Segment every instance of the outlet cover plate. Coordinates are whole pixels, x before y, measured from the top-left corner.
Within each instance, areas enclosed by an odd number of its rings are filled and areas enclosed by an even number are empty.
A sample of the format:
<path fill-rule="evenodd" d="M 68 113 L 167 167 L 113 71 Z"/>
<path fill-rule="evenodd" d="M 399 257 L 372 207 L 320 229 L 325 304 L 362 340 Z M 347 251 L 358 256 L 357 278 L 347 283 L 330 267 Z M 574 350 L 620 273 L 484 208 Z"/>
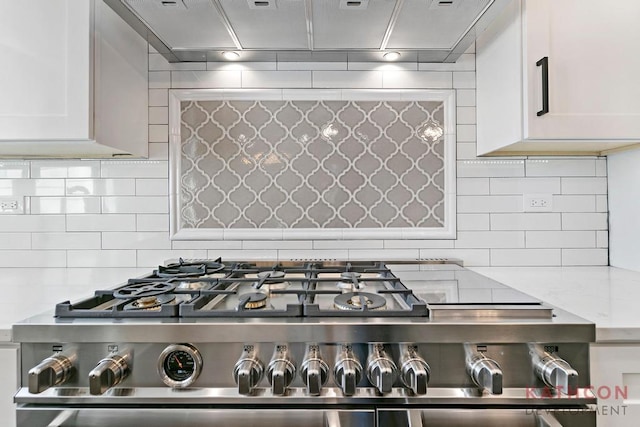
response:
<path fill-rule="evenodd" d="M 553 208 L 552 203 L 553 198 L 551 194 L 524 194 L 523 197 L 523 206 L 525 212 L 551 212 Z"/>
<path fill-rule="evenodd" d="M 24 214 L 25 210 L 24 201 L 24 196 L 15 196 L 13 197 L 0 197 L 0 215 L 5 214 L 15 215 L 16 214 Z"/>

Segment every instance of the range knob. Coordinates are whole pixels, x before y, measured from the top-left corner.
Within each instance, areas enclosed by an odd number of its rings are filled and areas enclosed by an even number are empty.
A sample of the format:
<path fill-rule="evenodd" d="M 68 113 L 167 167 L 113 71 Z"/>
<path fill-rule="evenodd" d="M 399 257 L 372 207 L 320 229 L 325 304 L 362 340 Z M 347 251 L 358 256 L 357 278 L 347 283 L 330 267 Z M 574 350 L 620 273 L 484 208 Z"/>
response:
<path fill-rule="evenodd" d="M 76 356 L 75 352 L 57 352 L 41 361 L 38 365 L 29 370 L 28 375 L 28 389 L 30 393 L 35 394 L 40 393 L 56 385 L 64 383 L 71 376 L 75 369 Z"/>
<path fill-rule="evenodd" d="M 377 388 L 379 392 L 383 394 L 391 392 L 394 383 L 397 377 L 397 368 L 394 362 L 387 354 L 382 344 L 369 344 L 369 356 L 367 362 L 367 377 L 371 384 L 372 384 Z"/>
<path fill-rule="evenodd" d="M 430 378 L 430 368 L 423 358 L 418 355 L 417 350 L 414 346 L 400 345 L 400 369 L 401 373 L 400 378 L 405 387 L 410 388 L 415 395 L 422 395 L 426 394 L 429 380 Z"/>
<path fill-rule="evenodd" d="M 296 371 L 296 367 L 288 353 L 288 347 L 285 345 L 277 345 L 267 369 L 267 373 L 269 381 L 272 387 L 272 395 L 284 395 L 288 387 L 295 377 Z"/>
<path fill-rule="evenodd" d="M 486 357 L 483 353 L 478 352 L 467 357 L 467 371 L 476 386 L 482 390 L 495 395 L 502 394 L 503 388 L 503 374 L 501 369 L 497 362 L 492 359 Z"/>
<path fill-rule="evenodd" d="M 569 395 L 573 395 L 577 394 L 578 380 L 578 372 L 572 368 L 568 362 L 560 358 L 542 350 L 537 346 L 533 346 L 531 352 L 532 360 L 536 374 L 547 386 L 551 387 L 559 392 Z"/>
<path fill-rule="evenodd" d="M 318 345 L 309 345 L 300 368 L 300 374 L 307 389 L 307 393 L 310 395 L 320 395 L 322 387 L 327 381 L 329 368 L 322 358 L 320 352 Z"/>
<path fill-rule="evenodd" d="M 121 382 L 127 377 L 130 371 L 130 367 L 132 360 L 132 355 L 128 350 L 121 352 L 115 352 L 100 361 L 94 369 L 89 372 L 89 390 L 91 395 L 100 395 Z"/>
<path fill-rule="evenodd" d="M 264 374 L 264 364 L 256 357 L 255 347 L 252 345 L 246 345 L 240 358 L 236 363 L 234 367 L 233 376 L 236 384 L 237 384 L 239 393 L 245 395 L 251 394 L 252 390 L 256 387 L 261 380 Z"/>
<path fill-rule="evenodd" d="M 334 368 L 334 376 L 336 384 L 340 387 L 345 396 L 351 396 L 355 394 L 357 385 L 361 380 L 362 376 L 362 366 L 360 362 L 349 345 L 344 345 L 341 349 L 338 354 Z"/>

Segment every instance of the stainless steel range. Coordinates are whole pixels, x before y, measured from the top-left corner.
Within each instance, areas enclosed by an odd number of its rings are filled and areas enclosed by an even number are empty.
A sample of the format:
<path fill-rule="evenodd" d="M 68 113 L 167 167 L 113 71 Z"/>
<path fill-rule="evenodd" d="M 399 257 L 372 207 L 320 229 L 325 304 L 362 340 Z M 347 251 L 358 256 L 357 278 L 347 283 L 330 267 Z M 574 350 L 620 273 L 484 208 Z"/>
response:
<path fill-rule="evenodd" d="M 595 426 L 595 398 L 589 391 L 589 343 L 595 339 L 595 325 L 462 267 L 454 260 L 434 259 L 405 262 L 344 262 L 338 261 L 240 262 L 219 260 L 177 260 L 110 290 L 99 290 L 85 300 L 58 303 L 54 312 L 30 318 L 13 326 L 13 337 L 21 345 L 21 388 L 16 395 L 18 426 L 139 426 L 141 422 L 157 426 L 413 426 L 432 425 Z"/>

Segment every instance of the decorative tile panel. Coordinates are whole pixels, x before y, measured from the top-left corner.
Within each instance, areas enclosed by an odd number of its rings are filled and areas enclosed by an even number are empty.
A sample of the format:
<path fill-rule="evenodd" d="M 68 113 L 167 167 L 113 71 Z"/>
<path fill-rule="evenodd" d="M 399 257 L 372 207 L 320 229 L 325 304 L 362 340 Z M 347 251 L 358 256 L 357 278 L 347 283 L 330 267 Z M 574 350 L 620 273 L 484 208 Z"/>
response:
<path fill-rule="evenodd" d="M 447 167 L 454 168 L 449 129 L 454 127 L 447 116 L 446 99 L 418 99 L 404 99 L 397 95 L 388 100 L 389 91 L 379 91 L 380 99 L 373 98 L 370 91 L 361 99 L 314 100 L 293 99 L 250 99 L 244 90 L 241 96 L 218 96 L 211 99 L 174 99 L 171 129 L 180 129 L 172 137 L 172 182 L 175 192 L 171 210 L 173 231 L 189 231 L 186 238 L 205 238 L 196 231 L 211 231 L 206 238 L 233 238 L 233 231 L 255 230 L 255 238 L 279 238 L 278 230 L 299 230 L 299 236 L 322 238 L 324 230 L 362 230 L 354 237 L 371 238 L 370 232 L 383 231 L 398 238 L 410 238 L 410 230 L 416 230 L 416 238 L 425 238 L 425 231 L 434 230 L 440 239 L 444 230 L 450 230 L 452 189 L 447 180 Z"/>

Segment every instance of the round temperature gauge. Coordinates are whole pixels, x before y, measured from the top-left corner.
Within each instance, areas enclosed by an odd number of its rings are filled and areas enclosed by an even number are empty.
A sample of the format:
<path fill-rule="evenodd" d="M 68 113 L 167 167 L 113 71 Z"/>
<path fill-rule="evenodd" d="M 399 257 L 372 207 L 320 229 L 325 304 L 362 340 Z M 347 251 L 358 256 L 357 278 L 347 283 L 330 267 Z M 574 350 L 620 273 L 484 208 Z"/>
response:
<path fill-rule="evenodd" d="M 158 361 L 158 372 L 163 382 L 168 386 L 175 388 L 182 388 L 187 387 L 193 383 L 198 377 L 202 369 L 202 358 L 199 351 L 192 344 L 172 344 L 163 350 Z"/>

